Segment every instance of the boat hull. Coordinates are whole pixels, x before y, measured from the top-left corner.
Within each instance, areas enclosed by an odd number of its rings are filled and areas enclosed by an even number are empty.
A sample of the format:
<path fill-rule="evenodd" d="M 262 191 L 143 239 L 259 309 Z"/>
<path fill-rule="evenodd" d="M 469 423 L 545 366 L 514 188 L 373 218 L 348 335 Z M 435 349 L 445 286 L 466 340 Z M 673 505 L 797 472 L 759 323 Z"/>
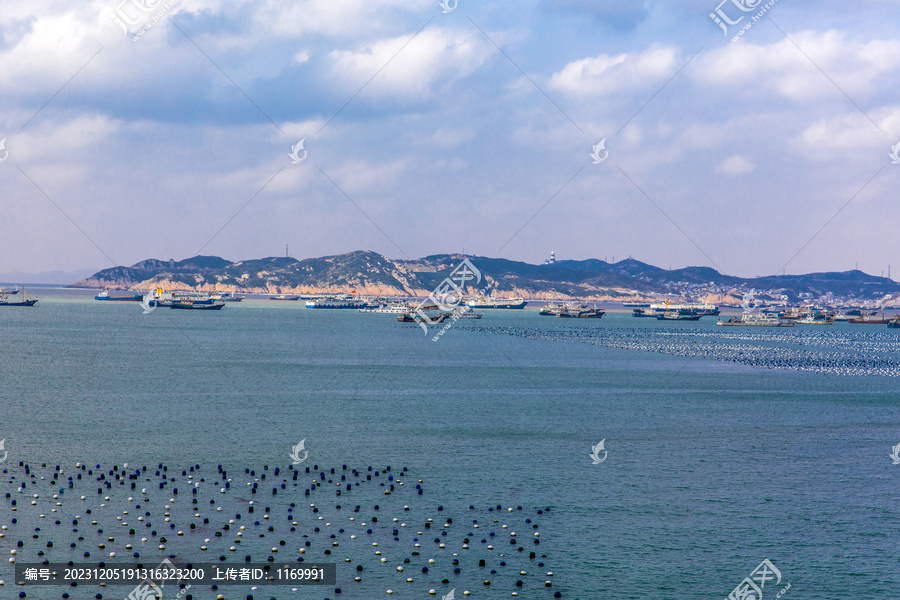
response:
<path fill-rule="evenodd" d="M 169 308 L 187 310 L 220 310 L 225 307 L 225 303 L 210 303 L 176 302 L 170 305 Z"/>
<path fill-rule="evenodd" d="M 27 300 L 20 302 L 8 302 L 0 301 L 0 306 L 30 307 L 33 306 L 38 302 L 37 298 L 32 300 Z"/>
<path fill-rule="evenodd" d="M 486 309 L 497 310 L 505 309 L 506 310 L 517 310 L 524 309 L 528 302 L 524 300 L 516 302 L 490 301 L 472 301 L 467 303 L 468 306 L 474 309 L 482 310 Z"/>
<path fill-rule="evenodd" d="M 98 301 L 129 302 L 140 302 L 144 299 L 142 295 L 136 294 L 136 295 L 125 297 L 97 296 L 96 295 L 94 299 Z"/>

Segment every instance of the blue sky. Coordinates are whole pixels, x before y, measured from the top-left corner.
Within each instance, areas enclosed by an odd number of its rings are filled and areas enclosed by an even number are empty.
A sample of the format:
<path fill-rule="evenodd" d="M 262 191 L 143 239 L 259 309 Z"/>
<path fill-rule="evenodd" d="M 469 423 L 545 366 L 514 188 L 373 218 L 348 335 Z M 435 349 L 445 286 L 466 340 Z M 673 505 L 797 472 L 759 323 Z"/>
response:
<path fill-rule="evenodd" d="M 896 193 L 900 171 L 888 154 L 900 138 L 900 10 L 896 3 L 779 0 L 735 42 L 731 39 L 767 3 L 751 0 L 624 3 L 593 0 L 458 3 L 446 14 L 436 0 L 177 1 L 149 29 L 136 33 L 171 0 L 36 1 L 5 4 L 0 19 L 0 135 L 9 156 L 0 165 L 0 272 L 102 268 L 149 258 L 185 258 L 200 251 L 234 260 L 283 254 L 286 242 L 296 258 L 370 249 L 396 259 L 457 251 L 540 263 L 554 249 L 559 259 L 634 257 L 669 269 L 700 264 L 745 276 L 859 268 L 875 274 L 900 263 Z M 726 36 L 708 15 L 718 8 L 737 23 Z M 609 155 L 598 165 L 590 157 L 592 147 L 603 139 Z M 302 137 L 307 156 L 294 165 L 288 153 Z M 127 36 L 109 15 L 117 12 L 132 21 Z"/>

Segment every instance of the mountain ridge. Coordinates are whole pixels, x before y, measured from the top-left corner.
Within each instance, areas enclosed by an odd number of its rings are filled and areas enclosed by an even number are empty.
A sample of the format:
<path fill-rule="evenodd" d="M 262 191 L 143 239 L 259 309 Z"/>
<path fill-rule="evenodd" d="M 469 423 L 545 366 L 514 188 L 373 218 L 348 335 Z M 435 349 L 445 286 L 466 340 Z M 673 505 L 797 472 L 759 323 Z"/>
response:
<path fill-rule="evenodd" d="M 801 298 L 827 296 L 872 300 L 900 293 L 900 284 L 884 277 L 875 277 L 857 270 L 748 278 L 725 275 L 709 267 L 689 267 L 667 270 L 630 258 L 612 264 L 598 259 L 564 260 L 538 265 L 500 258 L 467 257 L 457 254 L 436 254 L 417 259 L 390 259 L 371 251 L 359 250 L 350 253 L 312 258 L 270 257 L 232 262 L 215 256 L 196 256 L 179 261 L 146 259 L 129 267 L 121 266 L 104 269 L 73 283 L 68 287 L 147 290 L 156 288 L 272 294 L 315 294 L 356 292 L 363 295 L 426 297 L 466 257 L 482 274 L 485 280 L 478 288 L 489 287 L 497 296 L 552 300 L 574 299 L 605 300 L 645 299 L 661 295 L 671 295 L 700 298 L 721 302 L 743 290 L 758 290 L 757 297 L 795 301 Z"/>

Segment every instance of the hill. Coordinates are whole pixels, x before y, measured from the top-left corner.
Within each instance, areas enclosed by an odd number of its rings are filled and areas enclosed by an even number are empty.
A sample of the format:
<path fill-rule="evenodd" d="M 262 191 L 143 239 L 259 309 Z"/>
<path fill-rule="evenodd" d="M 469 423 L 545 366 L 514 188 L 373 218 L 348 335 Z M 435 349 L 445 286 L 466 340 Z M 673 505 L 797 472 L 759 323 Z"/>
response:
<path fill-rule="evenodd" d="M 621 300 L 647 298 L 663 294 L 709 299 L 716 302 L 731 303 L 744 292 L 753 288 L 761 299 L 794 301 L 806 297 L 818 298 L 829 295 L 847 300 L 873 300 L 900 293 L 900 284 L 886 278 L 867 275 L 859 270 L 750 278 L 741 278 L 722 274 L 708 266 L 666 270 L 631 258 L 613 263 L 595 259 L 562 261 L 538 265 L 498 258 L 468 257 L 483 274 L 486 283 L 499 296 L 550 300 L 576 298 L 599 300 Z M 354 251 L 346 254 L 304 259 L 273 257 L 232 262 L 213 256 L 197 256 L 180 261 L 147 259 L 129 267 L 122 266 L 102 270 L 74 283 L 70 287 L 147 290 L 155 288 L 278 294 L 284 293 L 305 294 L 346 293 L 354 290 L 363 295 L 401 296 L 427 296 L 465 257 L 453 254 L 434 255 L 414 260 L 392 260 L 371 251 Z"/>

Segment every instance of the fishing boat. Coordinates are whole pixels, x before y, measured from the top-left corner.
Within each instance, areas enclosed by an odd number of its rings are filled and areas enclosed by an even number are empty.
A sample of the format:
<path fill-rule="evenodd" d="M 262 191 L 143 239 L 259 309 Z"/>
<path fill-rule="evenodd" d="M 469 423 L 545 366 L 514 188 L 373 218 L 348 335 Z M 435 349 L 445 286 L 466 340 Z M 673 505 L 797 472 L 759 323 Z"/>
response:
<path fill-rule="evenodd" d="M 405 313 L 397 317 L 398 322 L 424 322 L 427 320 L 420 315 L 409 313 Z M 428 317 L 427 321 L 433 323 L 438 323 L 442 322 L 451 316 L 451 313 L 446 313 L 442 312 L 433 317 Z"/>
<path fill-rule="evenodd" d="M 894 318 L 890 320 L 887 324 L 888 329 L 889 328 L 895 328 L 900 329 L 900 317 L 894 317 Z"/>
<path fill-rule="evenodd" d="M 864 316 L 855 318 L 848 321 L 849 323 L 854 324 L 872 324 L 879 325 L 888 324 L 895 319 L 893 318 L 886 318 L 882 316 L 882 318 L 878 318 L 873 316 Z"/>
<path fill-rule="evenodd" d="M 353 296 L 345 296 L 330 298 L 319 298 L 305 303 L 305 308 L 316 309 L 349 309 L 374 308 L 378 306 L 367 300 Z"/>
<path fill-rule="evenodd" d="M 384 303 L 374 307 L 370 306 L 358 308 L 358 312 L 388 314 L 404 314 L 410 312 L 410 304 L 403 302 L 396 302 L 394 303 Z"/>
<path fill-rule="evenodd" d="M 603 309 L 595 307 L 589 308 L 585 305 L 581 305 L 575 308 L 572 308 L 559 311 L 556 315 L 559 318 L 602 318 L 606 312 Z"/>
<path fill-rule="evenodd" d="M 657 320 L 667 320 L 679 321 L 684 320 L 695 321 L 699 321 L 702 315 L 687 311 L 668 311 L 656 316 Z"/>
<path fill-rule="evenodd" d="M 740 318 L 736 317 L 732 317 L 726 321 L 722 320 L 717 320 L 717 326 L 747 326 L 770 327 L 794 327 L 794 321 L 783 321 L 775 317 L 769 315 L 748 313 L 749 314 L 743 314 Z"/>
<path fill-rule="evenodd" d="M 93 298 L 96 300 L 101 301 L 134 301 L 139 302 L 143 300 L 143 294 L 137 293 L 127 296 L 111 296 L 108 291 L 104 290 Z"/>
<path fill-rule="evenodd" d="M 652 303 L 649 308 L 659 314 L 670 312 L 677 312 L 681 314 L 690 314 L 700 316 L 718 316 L 720 313 L 719 309 L 713 304 L 707 303 L 673 303 L 666 301 L 658 303 Z"/>
<path fill-rule="evenodd" d="M 162 288 L 157 288 L 156 290 L 149 293 L 148 301 L 148 305 L 162 307 L 173 307 L 173 305 L 180 303 L 210 304 L 214 301 L 225 302 L 226 300 L 218 295 L 211 295 L 210 293 L 197 291 L 179 291 L 167 292 Z"/>
<path fill-rule="evenodd" d="M 208 299 L 210 300 L 186 300 L 174 301 L 168 306 L 173 309 L 204 310 L 220 310 L 225 307 L 225 303 L 220 300 Z"/>
<path fill-rule="evenodd" d="M 24 306 L 29 307 L 33 306 L 38 302 L 38 298 L 28 295 L 24 287 L 20 290 L 12 291 L 12 292 L 0 290 L 0 306 Z"/>
<path fill-rule="evenodd" d="M 537 313 L 542 316 L 555 316 L 560 309 L 562 307 L 553 303 L 551 303 L 546 306 L 542 308 Z"/>
<path fill-rule="evenodd" d="M 241 302 L 246 297 L 242 296 L 237 296 L 230 292 L 223 292 L 213 297 L 224 302 Z"/>
<path fill-rule="evenodd" d="M 489 297 L 480 296 L 471 298 L 465 303 L 470 307 L 478 309 L 522 309 L 527 305 L 527 301 L 522 298 L 501 299 L 493 296 Z"/>
<path fill-rule="evenodd" d="M 795 322 L 799 324 L 810 325 L 832 325 L 835 320 L 825 313 L 819 313 L 817 314 L 811 314 L 803 318 L 797 319 Z"/>
<path fill-rule="evenodd" d="M 558 316 L 561 312 L 578 310 L 586 306 L 580 303 L 570 302 L 565 302 L 567 303 L 559 304 L 551 303 L 538 311 L 538 314 L 542 316 Z"/>

